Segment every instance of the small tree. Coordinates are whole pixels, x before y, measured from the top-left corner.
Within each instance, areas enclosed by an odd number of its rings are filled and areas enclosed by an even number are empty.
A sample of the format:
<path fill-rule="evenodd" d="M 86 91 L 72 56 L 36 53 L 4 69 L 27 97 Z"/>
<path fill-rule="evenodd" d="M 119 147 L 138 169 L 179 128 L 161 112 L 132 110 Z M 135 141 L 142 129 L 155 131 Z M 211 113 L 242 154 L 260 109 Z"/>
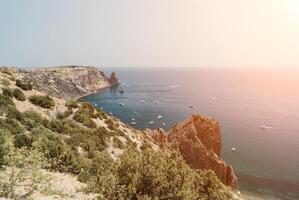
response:
<path fill-rule="evenodd" d="M 46 109 L 52 108 L 55 104 L 54 100 L 50 97 L 47 95 L 44 96 L 40 95 L 33 95 L 29 97 L 30 102 L 37 106 L 39 106 L 43 108 L 48 108 Z"/>
<path fill-rule="evenodd" d="M 24 95 L 23 91 L 18 88 L 15 88 L 13 91 L 13 95 L 17 100 L 21 101 L 25 101 L 26 99 L 25 95 Z"/>

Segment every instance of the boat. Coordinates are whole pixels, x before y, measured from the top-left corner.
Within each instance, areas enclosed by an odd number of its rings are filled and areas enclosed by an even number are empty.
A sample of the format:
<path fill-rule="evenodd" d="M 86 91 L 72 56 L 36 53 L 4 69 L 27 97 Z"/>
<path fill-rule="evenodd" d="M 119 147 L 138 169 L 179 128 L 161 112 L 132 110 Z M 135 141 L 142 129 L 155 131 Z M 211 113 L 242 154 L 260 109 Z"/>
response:
<path fill-rule="evenodd" d="M 271 127 L 263 125 L 263 126 L 260 127 L 261 129 L 266 130 L 271 128 Z"/>
<path fill-rule="evenodd" d="M 122 94 L 124 93 L 124 89 L 122 87 L 117 91 Z"/>
<path fill-rule="evenodd" d="M 162 123 L 162 126 L 166 126 L 166 123 Z"/>
<path fill-rule="evenodd" d="M 160 119 L 162 118 L 162 115 L 158 115 L 157 118 Z"/>
<path fill-rule="evenodd" d="M 97 106 L 96 102 L 94 105 Z"/>
<path fill-rule="evenodd" d="M 130 119 L 133 121 L 135 121 L 135 118 Z"/>
<path fill-rule="evenodd" d="M 113 115 L 113 113 L 111 112 L 109 112 L 109 115 Z"/>
<path fill-rule="evenodd" d="M 135 111 L 132 112 L 136 115 L 138 113 Z"/>
<path fill-rule="evenodd" d="M 119 103 L 119 105 L 123 107 L 125 104 L 123 103 Z"/>
<path fill-rule="evenodd" d="M 231 150 L 234 152 L 235 150 L 236 152 L 236 148 L 234 146 Z"/>
<path fill-rule="evenodd" d="M 140 103 L 145 103 L 145 100 L 141 100 Z"/>
<path fill-rule="evenodd" d="M 136 122 L 132 121 L 131 123 L 132 125 L 136 125 Z"/>
<path fill-rule="evenodd" d="M 190 108 L 191 108 L 195 107 L 192 105 L 187 106 Z"/>
<path fill-rule="evenodd" d="M 149 124 L 154 124 L 154 121 L 150 121 Z"/>

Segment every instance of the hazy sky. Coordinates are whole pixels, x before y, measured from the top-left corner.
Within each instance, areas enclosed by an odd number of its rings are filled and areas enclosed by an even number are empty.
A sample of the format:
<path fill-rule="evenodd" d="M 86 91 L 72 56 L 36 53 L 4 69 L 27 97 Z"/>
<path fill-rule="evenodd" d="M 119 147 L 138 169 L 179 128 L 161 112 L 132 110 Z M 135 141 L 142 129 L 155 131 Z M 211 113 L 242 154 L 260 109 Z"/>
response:
<path fill-rule="evenodd" d="M 277 67 L 299 67 L 299 0 L 0 0 L 0 65 L 28 66 L 78 64 L 82 65 L 113 66 L 164 66 L 182 66 L 197 67 L 232 66 L 249 67 L 254 66 Z"/>

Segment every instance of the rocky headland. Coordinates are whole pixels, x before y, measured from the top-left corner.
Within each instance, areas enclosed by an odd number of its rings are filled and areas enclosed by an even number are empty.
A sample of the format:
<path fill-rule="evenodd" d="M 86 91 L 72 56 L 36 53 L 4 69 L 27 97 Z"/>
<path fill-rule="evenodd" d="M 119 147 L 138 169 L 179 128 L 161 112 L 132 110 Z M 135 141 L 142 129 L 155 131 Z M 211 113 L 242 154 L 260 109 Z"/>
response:
<path fill-rule="evenodd" d="M 87 95 L 91 93 L 94 93 L 103 88 L 118 84 L 118 80 L 114 71 L 109 78 L 101 71 L 97 68 L 92 66 L 62 66 L 60 67 L 36 68 L 28 70 L 19 70 L 20 78 L 23 82 L 31 84 L 35 90 L 39 91 L 44 92 L 52 96 L 65 99 L 76 98 Z"/>
<path fill-rule="evenodd" d="M 199 115 L 193 115 L 182 122 L 176 124 L 170 131 L 166 132 L 162 129 L 150 130 L 145 131 L 154 138 L 158 143 L 162 149 L 174 149 L 179 151 L 190 166 L 197 169 L 210 169 L 214 171 L 219 179 L 226 185 L 230 186 L 231 188 L 236 189 L 237 187 L 237 178 L 232 167 L 232 166 L 226 164 L 224 160 L 221 157 L 221 148 L 222 146 L 220 128 L 219 123 L 214 119 Z"/>

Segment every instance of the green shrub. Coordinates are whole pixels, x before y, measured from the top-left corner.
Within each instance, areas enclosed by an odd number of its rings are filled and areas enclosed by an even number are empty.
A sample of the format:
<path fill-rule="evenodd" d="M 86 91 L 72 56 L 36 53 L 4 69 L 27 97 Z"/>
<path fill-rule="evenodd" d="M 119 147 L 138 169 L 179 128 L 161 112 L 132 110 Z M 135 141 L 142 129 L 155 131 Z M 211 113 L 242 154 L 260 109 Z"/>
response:
<path fill-rule="evenodd" d="M 44 118 L 41 114 L 36 112 L 32 110 L 28 110 L 23 113 L 23 120 L 21 122 L 25 127 L 29 131 L 36 127 L 42 127 L 40 126 L 49 127 L 49 123 L 50 123 L 48 119 Z"/>
<path fill-rule="evenodd" d="M 0 119 L 0 128 L 8 130 L 10 133 L 15 135 L 24 133 L 25 129 L 21 126 L 19 122 L 14 119 L 8 118 L 4 119 Z"/>
<path fill-rule="evenodd" d="M 91 103 L 87 102 L 83 102 L 82 104 L 82 108 L 87 111 L 91 114 L 93 114 L 95 109 L 93 105 Z"/>
<path fill-rule="evenodd" d="M 54 100 L 50 97 L 46 95 L 45 96 L 39 95 L 33 95 L 29 97 L 30 102 L 37 106 L 39 106 L 43 108 L 48 108 L 46 109 L 52 108 L 55 104 Z"/>
<path fill-rule="evenodd" d="M 0 131 L 0 168 L 3 166 L 4 162 L 5 151 L 4 146 L 5 141 L 4 132 L 1 128 Z"/>
<path fill-rule="evenodd" d="M 26 134 L 17 134 L 19 135 L 15 135 L 14 146 L 18 148 L 27 147 L 27 148 L 31 148 L 32 146 L 33 140 L 31 136 Z"/>
<path fill-rule="evenodd" d="M 1 79 L 0 82 L 1 85 L 8 86 L 10 85 L 10 82 L 9 81 L 5 79 Z"/>
<path fill-rule="evenodd" d="M 24 83 L 20 80 L 18 78 L 16 81 L 16 86 L 17 86 L 23 90 L 27 91 L 28 90 L 32 90 L 33 88 L 31 84 L 29 83 Z"/>
<path fill-rule="evenodd" d="M 90 116 L 90 114 L 87 110 L 79 108 L 75 113 L 73 117 L 74 120 L 81 123 L 86 126 L 90 128 L 96 128 L 96 124 L 95 123 Z"/>
<path fill-rule="evenodd" d="M 71 99 L 67 101 L 66 100 L 65 106 L 69 108 L 78 108 L 78 104 L 76 100 Z"/>
<path fill-rule="evenodd" d="M 2 94 L 9 97 L 13 97 L 13 92 L 10 88 L 6 87 L 4 88 L 2 88 Z"/>
<path fill-rule="evenodd" d="M 66 146 L 61 138 L 53 135 L 54 134 L 45 133 L 40 135 L 42 136 L 38 142 L 38 146 L 39 150 L 43 153 L 49 163 L 48 168 L 56 170 L 63 172 L 77 172 L 78 174 L 78 170 L 76 167 L 76 157 L 74 153 L 68 146 Z"/>
<path fill-rule="evenodd" d="M 159 152 L 149 149 L 142 153 L 139 152 L 133 148 L 129 148 L 114 164 L 103 154 L 97 156 L 93 159 L 92 168 L 90 171 L 91 176 L 88 182 L 89 190 L 101 193 L 104 199 L 110 200 L 123 199 L 147 199 L 151 200 L 156 199 L 197 200 L 199 199 L 206 200 L 227 200 L 231 199 L 231 195 L 217 178 L 214 172 L 207 170 L 194 170 L 187 164 L 179 153 L 175 152 L 165 153 Z"/>
<path fill-rule="evenodd" d="M 10 106 L 10 105 L 6 107 L 7 112 L 6 116 L 7 114 L 7 118 L 14 119 L 19 120 L 17 121 L 22 121 L 23 119 L 23 114 L 17 110 L 15 106 Z"/>
<path fill-rule="evenodd" d="M 15 105 L 11 98 L 2 94 L 0 94 L 0 107 L 3 106 L 11 105 Z"/>
<path fill-rule="evenodd" d="M 125 146 L 121 140 L 117 137 L 114 137 L 113 140 L 113 147 L 121 149 L 123 149 Z"/>
<path fill-rule="evenodd" d="M 25 101 L 26 99 L 25 95 L 24 95 L 23 91 L 18 88 L 15 88 L 13 91 L 13 95 L 17 100 L 21 101 Z"/>

